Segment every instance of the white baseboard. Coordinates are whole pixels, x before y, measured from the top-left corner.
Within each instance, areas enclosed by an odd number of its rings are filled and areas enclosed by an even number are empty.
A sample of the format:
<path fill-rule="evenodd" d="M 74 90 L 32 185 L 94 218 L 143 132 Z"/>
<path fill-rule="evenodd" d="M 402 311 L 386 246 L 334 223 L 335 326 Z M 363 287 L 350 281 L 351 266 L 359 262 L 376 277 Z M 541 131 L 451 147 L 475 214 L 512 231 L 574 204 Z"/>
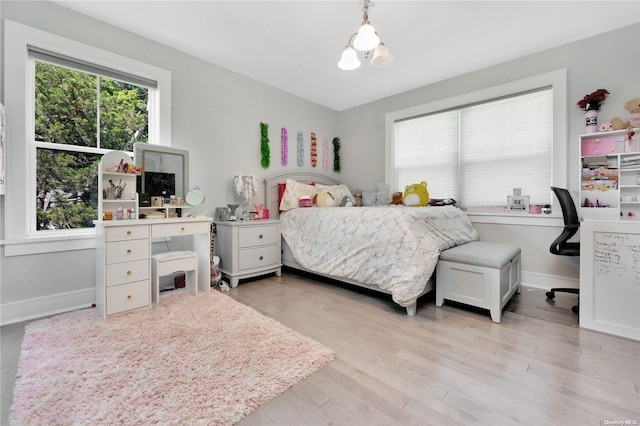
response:
<path fill-rule="evenodd" d="M 70 292 L 7 303 L 0 305 L 0 325 L 5 325 L 42 318 L 48 316 L 85 308 L 91 307 L 95 300 L 95 289 L 92 288 Z"/>
<path fill-rule="evenodd" d="M 580 283 L 579 278 L 575 278 L 556 276 L 532 272 L 521 271 L 521 282 L 523 286 L 538 288 L 546 290 L 553 288 L 580 288 Z"/>
<path fill-rule="evenodd" d="M 90 307 L 95 301 L 95 288 L 87 289 L 13 302 L 0 305 L 0 325 L 5 325 L 32 320 L 52 315 Z M 521 276 L 522 285 L 546 290 L 557 287 L 570 288 L 579 288 L 579 279 L 522 271 Z"/>

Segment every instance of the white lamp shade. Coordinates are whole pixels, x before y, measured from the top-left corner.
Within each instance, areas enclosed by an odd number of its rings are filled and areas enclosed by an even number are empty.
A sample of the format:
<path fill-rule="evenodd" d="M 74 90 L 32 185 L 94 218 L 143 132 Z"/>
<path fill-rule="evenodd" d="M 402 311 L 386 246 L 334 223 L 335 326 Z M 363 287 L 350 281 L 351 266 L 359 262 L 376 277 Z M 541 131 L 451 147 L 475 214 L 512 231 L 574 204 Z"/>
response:
<path fill-rule="evenodd" d="M 393 62 L 393 56 L 389 54 L 388 49 L 383 44 L 379 44 L 375 49 L 373 57 L 370 62 L 371 67 L 380 68 L 385 67 Z"/>
<path fill-rule="evenodd" d="M 379 36 L 375 33 L 375 29 L 369 24 L 363 24 L 358 31 L 358 34 L 355 39 L 353 43 L 354 48 L 363 51 L 370 51 L 374 49 L 380 42 Z"/>
<path fill-rule="evenodd" d="M 356 51 L 353 48 L 349 47 L 344 50 L 342 54 L 341 59 L 338 64 L 338 67 L 343 70 L 353 70 L 359 68 L 362 63 L 358 60 Z"/>

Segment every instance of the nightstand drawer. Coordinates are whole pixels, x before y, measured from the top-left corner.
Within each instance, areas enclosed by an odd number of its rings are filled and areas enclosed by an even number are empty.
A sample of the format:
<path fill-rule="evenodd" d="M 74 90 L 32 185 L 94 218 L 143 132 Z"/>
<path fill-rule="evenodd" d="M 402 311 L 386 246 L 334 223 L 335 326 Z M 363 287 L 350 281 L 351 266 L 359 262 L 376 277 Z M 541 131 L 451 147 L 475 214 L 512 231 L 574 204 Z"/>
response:
<path fill-rule="evenodd" d="M 106 314 L 109 315 L 143 307 L 150 305 L 150 284 L 149 280 L 140 281 L 116 286 L 108 287 L 106 291 Z"/>
<path fill-rule="evenodd" d="M 262 268 L 281 263 L 280 262 L 280 253 L 277 246 L 269 246 L 267 247 L 263 247 L 252 249 L 240 250 L 238 254 L 238 267 L 240 271 L 249 269 Z"/>
<path fill-rule="evenodd" d="M 149 278 L 149 260 L 147 259 L 131 262 L 119 263 L 107 265 L 106 270 L 106 285 L 110 286 L 128 283 L 136 281 L 144 280 Z"/>
<path fill-rule="evenodd" d="M 140 239 L 149 237 L 149 229 L 148 225 L 133 225 L 129 226 L 121 226 L 107 227 L 105 231 L 106 242 L 122 241 Z"/>
<path fill-rule="evenodd" d="M 263 226 L 241 227 L 238 230 L 238 238 L 239 248 L 243 248 L 260 246 L 272 244 L 276 244 L 278 237 L 278 224 Z"/>
<path fill-rule="evenodd" d="M 208 233 L 210 230 L 210 222 L 202 222 L 186 223 L 182 222 L 180 223 L 175 223 L 153 224 L 152 227 L 152 238 L 161 237 L 167 237 L 198 234 Z"/>
<path fill-rule="evenodd" d="M 125 241 L 121 241 L 109 243 L 106 244 L 106 264 L 112 264 L 147 259 L 149 258 L 149 252 L 150 248 L 148 239 L 138 239 L 140 240 Z"/>

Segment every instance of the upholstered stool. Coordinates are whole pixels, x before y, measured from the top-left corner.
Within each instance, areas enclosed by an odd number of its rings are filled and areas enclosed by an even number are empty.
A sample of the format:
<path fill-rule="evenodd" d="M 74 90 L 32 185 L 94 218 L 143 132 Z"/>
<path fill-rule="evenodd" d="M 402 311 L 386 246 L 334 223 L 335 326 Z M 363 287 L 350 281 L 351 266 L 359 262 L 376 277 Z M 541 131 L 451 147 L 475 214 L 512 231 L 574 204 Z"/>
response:
<path fill-rule="evenodd" d="M 190 251 L 175 251 L 156 254 L 151 256 L 152 280 L 152 300 L 155 304 L 159 302 L 159 281 L 160 277 L 176 272 L 182 271 L 186 273 L 186 288 L 197 294 L 197 253 Z"/>
<path fill-rule="evenodd" d="M 444 250 L 440 254 L 436 269 L 436 306 L 441 307 L 445 299 L 489 310 L 492 320 L 497 323 L 501 322 L 502 310 L 505 305 L 515 293 L 519 292 L 521 269 L 521 248 L 512 245 L 475 241 Z"/>

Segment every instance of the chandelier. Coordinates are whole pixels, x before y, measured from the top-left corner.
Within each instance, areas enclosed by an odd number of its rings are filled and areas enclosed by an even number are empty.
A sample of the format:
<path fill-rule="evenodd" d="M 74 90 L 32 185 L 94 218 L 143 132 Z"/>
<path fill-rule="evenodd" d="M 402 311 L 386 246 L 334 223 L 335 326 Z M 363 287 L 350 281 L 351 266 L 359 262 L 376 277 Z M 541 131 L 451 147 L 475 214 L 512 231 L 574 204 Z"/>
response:
<path fill-rule="evenodd" d="M 364 0 L 363 13 L 363 20 L 361 26 L 358 31 L 351 36 L 338 64 L 338 67 L 343 70 L 353 70 L 359 68 L 361 64 L 357 54 L 356 50 L 363 52 L 364 57 L 368 60 L 369 54 L 373 49 L 373 55 L 370 64 L 372 67 L 379 68 L 387 66 L 393 62 L 393 57 L 383 43 L 382 43 L 378 34 L 368 20 L 368 13 L 369 7 L 376 5 L 369 0 Z"/>

